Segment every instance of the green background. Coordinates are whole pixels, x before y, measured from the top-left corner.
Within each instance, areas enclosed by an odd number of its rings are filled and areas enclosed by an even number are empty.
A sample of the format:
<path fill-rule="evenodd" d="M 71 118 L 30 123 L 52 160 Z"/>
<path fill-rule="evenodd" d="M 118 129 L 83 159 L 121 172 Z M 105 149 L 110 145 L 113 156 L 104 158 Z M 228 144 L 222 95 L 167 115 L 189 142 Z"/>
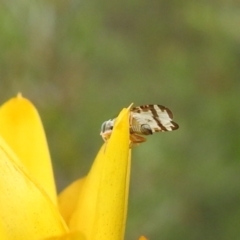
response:
<path fill-rule="evenodd" d="M 137 239 L 141 233 L 153 240 L 216 240 L 240 239 L 240 150 L 239 146 L 240 120 L 239 105 L 240 93 L 240 3 L 236 0 L 205 1 L 175 0 L 114 0 L 24 1 L 2 0 L 0 4 L 0 99 L 2 103 L 20 92 L 34 103 L 40 113 L 46 132 L 54 167 L 58 191 L 87 173 L 102 143 L 99 133 L 102 122 L 116 115 L 123 108 L 133 102 L 137 105 L 153 103 L 165 105 L 173 111 L 175 120 L 180 126 L 179 130 L 173 132 L 156 134 L 143 144 L 133 150 L 133 158 L 128 219 L 125 239 Z"/>

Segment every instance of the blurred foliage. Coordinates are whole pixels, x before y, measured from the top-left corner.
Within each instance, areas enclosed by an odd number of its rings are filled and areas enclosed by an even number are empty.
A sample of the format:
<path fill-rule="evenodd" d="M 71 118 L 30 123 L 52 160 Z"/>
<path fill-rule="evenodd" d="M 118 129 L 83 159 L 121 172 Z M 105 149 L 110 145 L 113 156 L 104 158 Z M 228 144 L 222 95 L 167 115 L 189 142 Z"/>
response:
<path fill-rule="evenodd" d="M 118 0 L 58 1 L 2 0 L 0 4 L 0 97 L 1 103 L 20 92 L 37 106 L 44 124 L 53 161 L 57 184 L 60 191 L 71 182 L 87 173 L 102 142 L 99 133 L 101 123 L 115 115 L 123 108 L 133 102 L 137 105 L 155 103 L 167 106 L 174 112 L 176 122 L 180 124 L 180 129 L 174 132 L 154 135 L 145 143 L 133 150 L 133 160 L 128 221 L 126 239 L 136 239 L 141 233 L 153 240 L 199 239 L 240 239 L 240 150 L 239 146 L 240 118 L 239 107 L 240 67 L 240 5 L 238 0 L 203 1 L 147 0 Z"/>

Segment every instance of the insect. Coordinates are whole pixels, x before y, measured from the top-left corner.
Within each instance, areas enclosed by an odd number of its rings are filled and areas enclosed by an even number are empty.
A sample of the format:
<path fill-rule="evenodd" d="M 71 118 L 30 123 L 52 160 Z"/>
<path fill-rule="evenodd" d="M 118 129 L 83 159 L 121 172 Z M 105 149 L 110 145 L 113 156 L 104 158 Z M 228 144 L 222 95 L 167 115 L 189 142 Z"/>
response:
<path fill-rule="evenodd" d="M 150 104 L 148 105 L 144 105 L 136 107 L 132 107 L 130 110 L 130 117 L 129 121 L 130 125 L 130 135 L 131 145 L 135 145 L 146 141 L 145 136 L 150 135 L 156 132 L 160 132 L 171 131 L 175 130 L 179 128 L 178 124 L 172 121 L 173 115 L 171 111 L 167 108 L 161 105 Z M 105 121 L 102 125 L 100 134 L 104 141 L 106 141 L 110 138 L 116 118 Z"/>

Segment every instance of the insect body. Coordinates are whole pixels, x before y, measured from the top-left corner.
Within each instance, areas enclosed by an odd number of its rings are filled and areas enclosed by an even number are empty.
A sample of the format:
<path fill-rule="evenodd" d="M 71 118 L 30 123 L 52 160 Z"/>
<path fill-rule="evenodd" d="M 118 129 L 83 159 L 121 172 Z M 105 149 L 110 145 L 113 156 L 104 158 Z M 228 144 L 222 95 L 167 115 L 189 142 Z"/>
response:
<path fill-rule="evenodd" d="M 152 134 L 156 132 L 162 132 L 175 130 L 179 128 L 178 124 L 172 121 L 173 115 L 171 111 L 167 108 L 161 105 L 154 105 L 145 105 L 134 107 L 130 109 L 130 117 L 129 121 L 130 125 L 130 139 L 132 144 L 136 144 L 141 143 L 146 141 L 146 138 L 144 136 Z M 100 134 L 105 142 L 110 138 L 112 131 L 116 118 L 104 122 L 101 127 L 101 131 Z"/>

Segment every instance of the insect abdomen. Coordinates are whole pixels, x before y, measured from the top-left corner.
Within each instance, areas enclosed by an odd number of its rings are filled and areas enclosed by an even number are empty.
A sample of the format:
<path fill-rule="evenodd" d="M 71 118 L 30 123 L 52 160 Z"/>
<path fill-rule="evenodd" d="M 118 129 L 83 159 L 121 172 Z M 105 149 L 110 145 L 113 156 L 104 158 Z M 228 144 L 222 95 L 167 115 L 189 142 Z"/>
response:
<path fill-rule="evenodd" d="M 141 124 L 143 125 L 134 125 L 130 126 L 130 133 L 135 133 L 145 135 L 151 135 L 152 133 L 152 131 L 149 125 L 145 124 Z"/>

